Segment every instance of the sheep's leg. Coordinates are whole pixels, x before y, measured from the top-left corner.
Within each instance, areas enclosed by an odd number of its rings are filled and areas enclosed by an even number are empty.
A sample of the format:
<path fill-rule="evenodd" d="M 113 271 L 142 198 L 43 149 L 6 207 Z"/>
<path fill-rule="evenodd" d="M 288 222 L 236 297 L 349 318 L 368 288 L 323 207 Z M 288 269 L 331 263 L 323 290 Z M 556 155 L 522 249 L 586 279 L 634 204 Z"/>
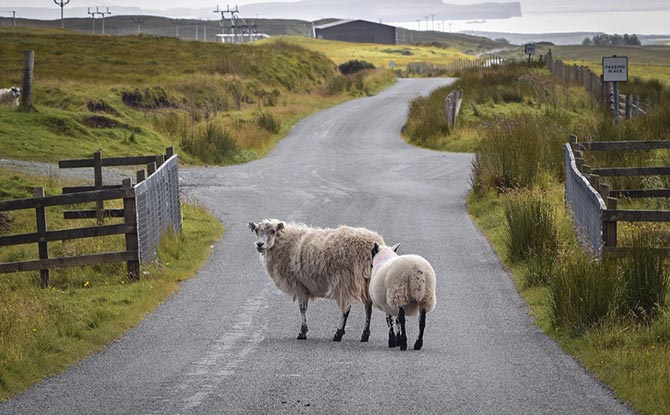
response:
<path fill-rule="evenodd" d="M 419 322 L 419 335 L 414 345 L 414 350 L 419 350 L 422 348 L 423 342 L 423 337 L 426 319 L 426 310 L 422 309 L 420 313 Z"/>
<path fill-rule="evenodd" d="M 301 329 L 298 335 L 297 339 L 302 340 L 306 339 L 306 335 L 308 331 L 308 328 L 306 318 L 306 314 L 308 306 L 308 299 L 299 299 L 299 307 L 301 315 L 302 322 Z"/>
<path fill-rule="evenodd" d="M 349 316 L 351 305 L 348 305 L 342 315 L 340 326 L 337 330 L 333 338 L 333 341 L 341 341 L 342 338 L 345 333 L 345 328 L 348 316 Z"/>
<path fill-rule="evenodd" d="M 389 348 L 393 348 L 397 346 L 396 337 L 394 330 L 393 323 L 393 318 L 392 316 L 387 314 L 386 319 L 387 324 L 389 328 L 388 345 Z"/>
<path fill-rule="evenodd" d="M 361 338 L 361 342 L 366 342 L 369 340 L 370 332 L 370 328 L 372 309 L 372 303 L 365 303 L 366 320 L 364 329 Z"/>
<path fill-rule="evenodd" d="M 407 340 L 405 326 L 405 311 L 403 307 L 400 307 L 399 310 L 398 321 L 399 325 L 398 338 L 398 344 L 401 350 L 407 350 Z"/>

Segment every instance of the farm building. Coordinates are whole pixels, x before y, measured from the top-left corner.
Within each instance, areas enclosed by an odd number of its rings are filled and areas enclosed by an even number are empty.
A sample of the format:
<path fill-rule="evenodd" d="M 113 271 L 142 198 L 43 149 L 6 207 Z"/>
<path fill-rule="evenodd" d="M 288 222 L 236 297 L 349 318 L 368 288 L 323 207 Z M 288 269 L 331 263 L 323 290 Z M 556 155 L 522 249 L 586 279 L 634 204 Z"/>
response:
<path fill-rule="evenodd" d="M 323 39 L 362 43 L 396 44 L 396 28 L 393 26 L 361 20 L 341 20 L 332 23 L 316 26 L 314 28 L 316 38 Z"/>

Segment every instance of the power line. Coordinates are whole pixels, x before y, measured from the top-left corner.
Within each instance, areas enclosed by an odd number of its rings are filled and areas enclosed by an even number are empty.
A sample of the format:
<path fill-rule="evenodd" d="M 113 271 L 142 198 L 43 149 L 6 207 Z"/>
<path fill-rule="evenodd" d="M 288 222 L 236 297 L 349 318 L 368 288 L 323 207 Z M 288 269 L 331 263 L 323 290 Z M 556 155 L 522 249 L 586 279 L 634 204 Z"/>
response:
<path fill-rule="evenodd" d="M 95 11 L 91 11 L 89 7 L 87 12 L 92 18 L 92 33 L 96 34 L 95 33 L 95 17 L 99 15 L 102 19 L 102 33 L 104 36 L 105 32 L 105 15 L 111 15 L 111 11 L 110 13 L 108 6 L 105 11 L 100 11 L 98 6 Z"/>
<path fill-rule="evenodd" d="M 63 10 L 65 6 L 69 4 L 70 0 L 54 0 L 54 3 L 60 7 L 61 11 L 61 28 L 64 29 L 64 15 Z"/>
<path fill-rule="evenodd" d="M 142 25 L 145 21 L 147 17 L 148 16 L 142 16 L 138 15 L 138 16 L 131 17 L 132 22 L 136 24 L 137 24 L 137 34 L 140 35 L 141 33 L 141 23 Z"/>

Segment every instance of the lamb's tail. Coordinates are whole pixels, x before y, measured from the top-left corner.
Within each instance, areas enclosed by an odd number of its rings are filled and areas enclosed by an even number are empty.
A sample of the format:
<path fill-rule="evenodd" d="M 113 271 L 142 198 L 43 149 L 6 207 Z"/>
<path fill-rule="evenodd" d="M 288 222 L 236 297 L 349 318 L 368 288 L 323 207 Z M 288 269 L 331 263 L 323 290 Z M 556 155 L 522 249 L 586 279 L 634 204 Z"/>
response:
<path fill-rule="evenodd" d="M 426 279 L 423 271 L 419 269 L 415 269 L 410 272 L 403 275 L 404 283 L 390 284 L 387 288 L 387 303 L 393 307 L 409 307 L 408 312 L 411 315 L 418 304 L 422 303 L 426 293 Z"/>
<path fill-rule="evenodd" d="M 422 302 L 426 294 L 426 277 L 423 271 L 418 269 L 410 275 L 408 279 L 409 296 L 413 300 L 419 303 Z"/>

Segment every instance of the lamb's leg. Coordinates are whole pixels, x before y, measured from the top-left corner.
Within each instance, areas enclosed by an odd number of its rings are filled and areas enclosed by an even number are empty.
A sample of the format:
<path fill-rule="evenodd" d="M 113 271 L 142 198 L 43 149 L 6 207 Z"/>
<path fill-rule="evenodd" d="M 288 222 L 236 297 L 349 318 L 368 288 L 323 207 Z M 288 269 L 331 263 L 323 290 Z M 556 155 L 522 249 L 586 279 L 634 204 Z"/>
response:
<path fill-rule="evenodd" d="M 341 341 L 342 338 L 345 333 L 345 328 L 348 316 L 349 316 L 351 305 L 348 305 L 343 312 L 341 321 L 340 326 L 337 330 L 333 338 L 334 341 Z"/>
<path fill-rule="evenodd" d="M 389 348 L 393 348 L 397 346 L 396 337 L 393 326 L 393 318 L 392 316 L 387 314 L 386 318 L 387 324 L 389 328 L 388 345 Z"/>
<path fill-rule="evenodd" d="M 398 338 L 398 344 L 401 350 L 403 351 L 407 349 L 407 340 L 405 326 L 405 311 L 403 307 L 400 307 L 399 310 L 398 321 L 399 325 Z"/>
<path fill-rule="evenodd" d="M 419 334 L 418 338 L 415 343 L 414 348 L 414 350 L 419 350 L 422 348 L 423 342 L 423 337 L 426 319 L 426 310 L 422 309 L 420 312 L 419 323 Z"/>
<path fill-rule="evenodd" d="M 301 329 L 298 335 L 297 339 L 301 340 L 305 340 L 308 330 L 306 318 L 306 314 L 308 306 L 308 299 L 299 299 L 299 307 L 301 315 L 302 322 Z"/>
<path fill-rule="evenodd" d="M 370 328 L 372 309 L 372 303 L 365 303 L 366 320 L 364 329 L 361 338 L 361 342 L 368 342 L 370 334 Z"/>

